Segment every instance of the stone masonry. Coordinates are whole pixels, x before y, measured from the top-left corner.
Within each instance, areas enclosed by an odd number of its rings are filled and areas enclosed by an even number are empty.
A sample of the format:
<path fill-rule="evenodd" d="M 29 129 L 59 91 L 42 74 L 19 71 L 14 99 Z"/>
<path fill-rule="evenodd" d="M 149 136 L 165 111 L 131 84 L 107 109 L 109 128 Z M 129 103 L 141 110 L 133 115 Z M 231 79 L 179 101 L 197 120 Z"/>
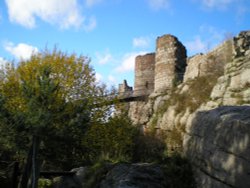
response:
<path fill-rule="evenodd" d="M 154 92 L 159 93 L 161 93 L 167 90 L 167 89 L 171 89 L 175 81 L 176 82 L 180 82 L 183 80 L 183 76 L 185 71 L 186 63 L 186 50 L 184 46 L 179 42 L 177 38 L 171 35 L 165 35 L 157 38 L 156 51 L 156 56 L 155 77 L 155 87 Z"/>
<path fill-rule="evenodd" d="M 141 56 L 141 55 L 136 57 L 135 62 L 135 75 L 134 94 L 135 96 L 152 93 L 154 89 L 154 79 L 155 71 L 154 73 L 155 65 L 155 53 L 152 53 Z"/>
<path fill-rule="evenodd" d="M 126 80 L 124 80 L 122 84 L 119 84 L 118 91 L 119 95 L 123 97 L 127 97 L 131 96 L 133 92 L 133 88 L 129 86 L 128 85 Z"/>

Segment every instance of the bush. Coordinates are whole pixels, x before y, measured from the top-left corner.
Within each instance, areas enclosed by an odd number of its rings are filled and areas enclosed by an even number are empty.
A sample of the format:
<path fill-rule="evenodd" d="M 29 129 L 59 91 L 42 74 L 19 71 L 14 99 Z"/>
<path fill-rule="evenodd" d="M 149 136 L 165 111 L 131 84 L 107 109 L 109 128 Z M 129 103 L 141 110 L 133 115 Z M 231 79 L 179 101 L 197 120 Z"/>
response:
<path fill-rule="evenodd" d="M 87 149 L 87 157 L 91 163 L 100 160 L 109 160 L 114 162 L 117 161 L 130 161 L 132 158 L 135 145 L 134 141 L 137 134 L 137 128 L 133 126 L 131 121 L 126 117 L 111 117 L 107 123 L 103 124 L 96 124 L 91 126 L 83 139 L 83 144 Z"/>
<path fill-rule="evenodd" d="M 52 188 L 52 181 L 48 179 L 40 178 L 38 182 L 38 188 Z"/>
<path fill-rule="evenodd" d="M 172 156 L 172 154 L 177 152 L 178 153 L 182 153 L 183 149 L 182 145 L 183 143 L 183 135 L 182 135 L 184 131 L 182 126 L 178 125 L 180 126 L 175 126 L 172 130 L 166 133 L 166 137 L 165 141 L 167 146 L 168 146 L 167 150 L 167 154 L 168 156 Z"/>
<path fill-rule="evenodd" d="M 201 104 L 206 102 L 210 99 L 210 95 L 214 86 L 216 83 L 218 77 L 214 75 L 206 75 L 208 76 L 204 76 L 196 78 L 188 82 L 189 88 L 188 92 L 178 93 L 173 93 L 170 99 L 172 105 L 177 104 L 176 108 L 176 112 L 178 113 L 183 112 L 188 108 L 189 108 L 191 112 L 194 112 Z"/>
<path fill-rule="evenodd" d="M 163 140 L 160 136 L 153 132 L 147 132 L 149 133 L 139 134 L 138 136 L 135 143 L 135 147 L 133 161 L 136 162 L 160 162 L 163 160 L 165 153 L 166 146 Z"/>

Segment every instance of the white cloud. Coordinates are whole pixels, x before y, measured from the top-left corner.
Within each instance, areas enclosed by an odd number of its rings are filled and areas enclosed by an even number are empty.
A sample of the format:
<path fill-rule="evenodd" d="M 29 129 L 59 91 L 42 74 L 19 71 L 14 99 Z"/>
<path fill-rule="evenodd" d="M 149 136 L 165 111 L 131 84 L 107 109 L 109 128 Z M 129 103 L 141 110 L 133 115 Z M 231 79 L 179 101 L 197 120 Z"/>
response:
<path fill-rule="evenodd" d="M 201 41 L 201 40 L 200 36 L 196 36 L 193 41 L 189 41 L 185 43 L 185 45 L 190 53 L 192 54 L 204 52 L 207 50 L 207 45 L 205 41 Z"/>
<path fill-rule="evenodd" d="M 99 73 L 97 73 L 95 74 L 96 80 L 97 83 L 101 81 L 103 78 L 103 76 Z"/>
<path fill-rule="evenodd" d="M 0 24 L 2 21 L 2 13 L 0 11 Z"/>
<path fill-rule="evenodd" d="M 89 24 L 85 25 L 84 24 L 89 21 L 82 15 L 81 16 L 80 7 L 76 0 L 22 0 L 5 0 L 8 8 L 8 12 L 10 21 L 16 23 L 28 28 L 34 28 L 36 25 L 36 18 L 38 18 L 45 22 L 50 24 L 59 26 L 60 28 L 65 29 L 73 26 L 77 28 L 83 25 L 83 26 L 87 27 Z M 93 19 L 88 22 L 90 22 L 91 29 L 95 26 L 95 22 Z"/>
<path fill-rule="evenodd" d="M 207 40 L 208 40 L 212 43 L 216 43 L 220 42 L 224 39 L 225 31 L 219 30 L 219 29 L 214 27 L 210 25 L 201 25 L 199 29 L 199 32 L 202 34 L 206 34 L 207 36 Z"/>
<path fill-rule="evenodd" d="M 125 55 L 124 56 L 122 62 L 115 70 L 116 72 L 120 73 L 132 71 L 134 70 L 135 62 L 135 60 L 136 56 L 141 55 L 143 55 L 147 53 L 148 52 L 137 52 L 139 53 L 132 52 L 134 53 L 129 53 Z"/>
<path fill-rule="evenodd" d="M 134 38 L 133 41 L 133 47 L 145 48 L 149 47 L 150 43 L 150 38 L 148 37 L 137 37 L 139 38 Z"/>
<path fill-rule="evenodd" d="M 108 63 L 112 61 L 113 59 L 113 58 L 109 51 L 107 50 L 103 53 L 101 53 L 97 52 L 96 55 L 97 60 L 98 64 L 99 64 L 103 65 Z"/>
<path fill-rule="evenodd" d="M 14 43 L 9 42 L 5 44 L 4 48 L 13 55 L 14 55 L 14 57 L 18 59 L 22 59 L 26 60 L 30 58 L 33 53 L 37 53 L 38 52 L 38 48 L 24 43 L 20 43 L 16 45 L 12 44 Z"/>
<path fill-rule="evenodd" d="M 87 32 L 89 32 L 95 29 L 97 25 L 97 22 L 95 17 L 91 17 L 88 19 L 88 23 L 87 21 L 83 26 L 84 30 Z"/>
<path fill-rule="evenodd" d="M 214 8 L 219 9 L 224 9 L 228 7 L 231 3 L 236 2 L 236 0 L 202 0 L 202 4 L 206 7 L 212 9 Z"/>
<path fill-rule="evenodd" d="M 108 77 L 109 85 L 117 85 L 117 81 L 115 77 L 113 75 L 109 75 Z"/>
<path fill-rule="evenodd" d="M 101 0 L 86 0 L 86 5 L 87 7 L 91 7 L 95 5 L 100 3 L 101 2 L 103 1 Z"/>
<path fill-rule="evenodd" d="M 7 60 L 3 59 L 5 58 L 0 57 L 0 69 L 8 63 Z"/>
<path fill-rule="evenodd" d="M 169 0 L 147 0 L 149 4 L 149 5 L 153 10 L 157 10 L 169 8 Z"/>
<path fill-rule="evenodd" d="M 191 41 L 189 41 L 185 42 L 185 46 L 187 47 L 189 53 L 193 54 L 197 53 L 201 53 L 207 52 L 218 45 L 220 43 L 223 41 L 228 39 L 228 33 L 222 30 L 220 30 L 212 26 L 208 25 L 201 25 L 199 28 L 198 35 L 194 37 L 195 38 Z"/>
<path fill-rule="evenodd" d="M 105 80 L 105 84 L 106 82 L 108 86 L 117 85 L 117 83 L 118 83 L 116 78 L 112 75 L 108 75 L 108 77 L 104 78 L 104 76 L 102 74 L 98 73 L 95 74 L 96 79 L 96 83 L 99 84 L 104 83 Z"/>

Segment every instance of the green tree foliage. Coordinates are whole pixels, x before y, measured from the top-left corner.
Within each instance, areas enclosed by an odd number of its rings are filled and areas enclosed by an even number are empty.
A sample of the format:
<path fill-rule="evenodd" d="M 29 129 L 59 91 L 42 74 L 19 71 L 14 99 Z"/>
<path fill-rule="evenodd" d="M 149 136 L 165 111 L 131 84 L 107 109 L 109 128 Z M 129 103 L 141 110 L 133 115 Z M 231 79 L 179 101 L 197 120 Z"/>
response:
<path fill-rule="evenodd" d="M 20 160 L 26 158 L 32 139 L 32 135 L 38 135 L 41 139 L 40 156 L 43 162 L 42 165 L 44 168 L 69 169 L 83 161 L 85 151 L 82 144 L 86 129 L 92 124 L 102 123 L 110 112 L 109 106 L 97 106 L 96 104 L 103 103 L 105 99 L 99 97 L 107 94 L 109 92 L 104 85 L 100 85 L 96 83 L 94 70 L 90 67 L 90 59 L 83 56 L 69 55 L 58 50 L 50 51 L 47 50 L 43 52 L 32 56 L 30 60 L 20 62 L 17 67 L 9 65 L 4 68 L 1 72 L 0 83 L 0 112 L 1 124 L 0 122 L 1 137 L 0 141 L 1 145 L 1 157 L 9 155 L 9 158 Z"/>

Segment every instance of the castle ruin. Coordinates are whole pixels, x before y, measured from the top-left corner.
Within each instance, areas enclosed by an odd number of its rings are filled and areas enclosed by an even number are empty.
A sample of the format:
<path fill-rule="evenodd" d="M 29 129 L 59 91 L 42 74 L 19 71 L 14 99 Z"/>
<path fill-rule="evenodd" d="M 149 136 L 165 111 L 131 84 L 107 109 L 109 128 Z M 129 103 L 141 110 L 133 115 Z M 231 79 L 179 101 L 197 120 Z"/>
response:
<path fill-rule="evenodd" d="M 157 38 L 156 47 L 156 53 L 151 53 L 144 55 L 140 55 L 136 57 L 135 62 L 135 78 L 134 85 L 133 96 L 148 95 L 152 93 L 161 93 L 167 90 L 172 88 L 174 82 L 182 82 L 186 66 L 186 50 L 182 43 L 175 37 L 171 35 L 165 35 Z M 126 90 L 130 90 L 130 87 L 124 82 L 123 84 L 119 84 L 119 93 L 123 92 Z"/>
<path fill-rule="evenodd" d="M 125 97 L 125 95 L 135 96 L 152 95 L 150 94 L 159 95 L 165 93 L 171 89 L 178 84 L 197 77 L 204 76 L 210 72 L 215 69 L 219 69 L 223 68 L 224 64 L 230 61 L 233 56 L 233 49 L 234 40 L 232 39 L 226 41 L 211 51 L 206 54 L 198 54 L 191 57 L 187 57 L 186 47 L 179 41 L 177 37 L 167 34 L 157 38 L 156 43 L 156 48 L 155 53 L 151 53 L 143 55 L 140 55 L 135 58 L 135 70 L 134 89 L 128 86 L 126 82 L 119 84 L 119 93 Z"/>
<path fill-rule="evenodd" d="M 189 160 L 193 168 L 197 187 L 250 187 L 249 175 L 250 129 L 249 109 L 250 99 L 250 31 L 243 31 L 238 35 L 222 43 L 208 53 L 187 57 L 185 47 L 179 42 L 177 38 L 170 35 L 165 35 L 157 39 L 155 54 L 140 56 L 136 58 L 135 79 L 134 91 L 130 90 L 133 96 L 139 90 L 141 95 L 149 95 L 146 101 L 134 101 L 126 103 L 128 111 L 128 116 L 132 121 L 134 125 L 138 126 L 143 133 L 151 132 L 157 136 L 161 137 L 161 132 L 167 136 L 163 138 L 167 148 L 167 152 L 178 151 Z M 204 99 L 202 95 L 207 95 Z"/>

